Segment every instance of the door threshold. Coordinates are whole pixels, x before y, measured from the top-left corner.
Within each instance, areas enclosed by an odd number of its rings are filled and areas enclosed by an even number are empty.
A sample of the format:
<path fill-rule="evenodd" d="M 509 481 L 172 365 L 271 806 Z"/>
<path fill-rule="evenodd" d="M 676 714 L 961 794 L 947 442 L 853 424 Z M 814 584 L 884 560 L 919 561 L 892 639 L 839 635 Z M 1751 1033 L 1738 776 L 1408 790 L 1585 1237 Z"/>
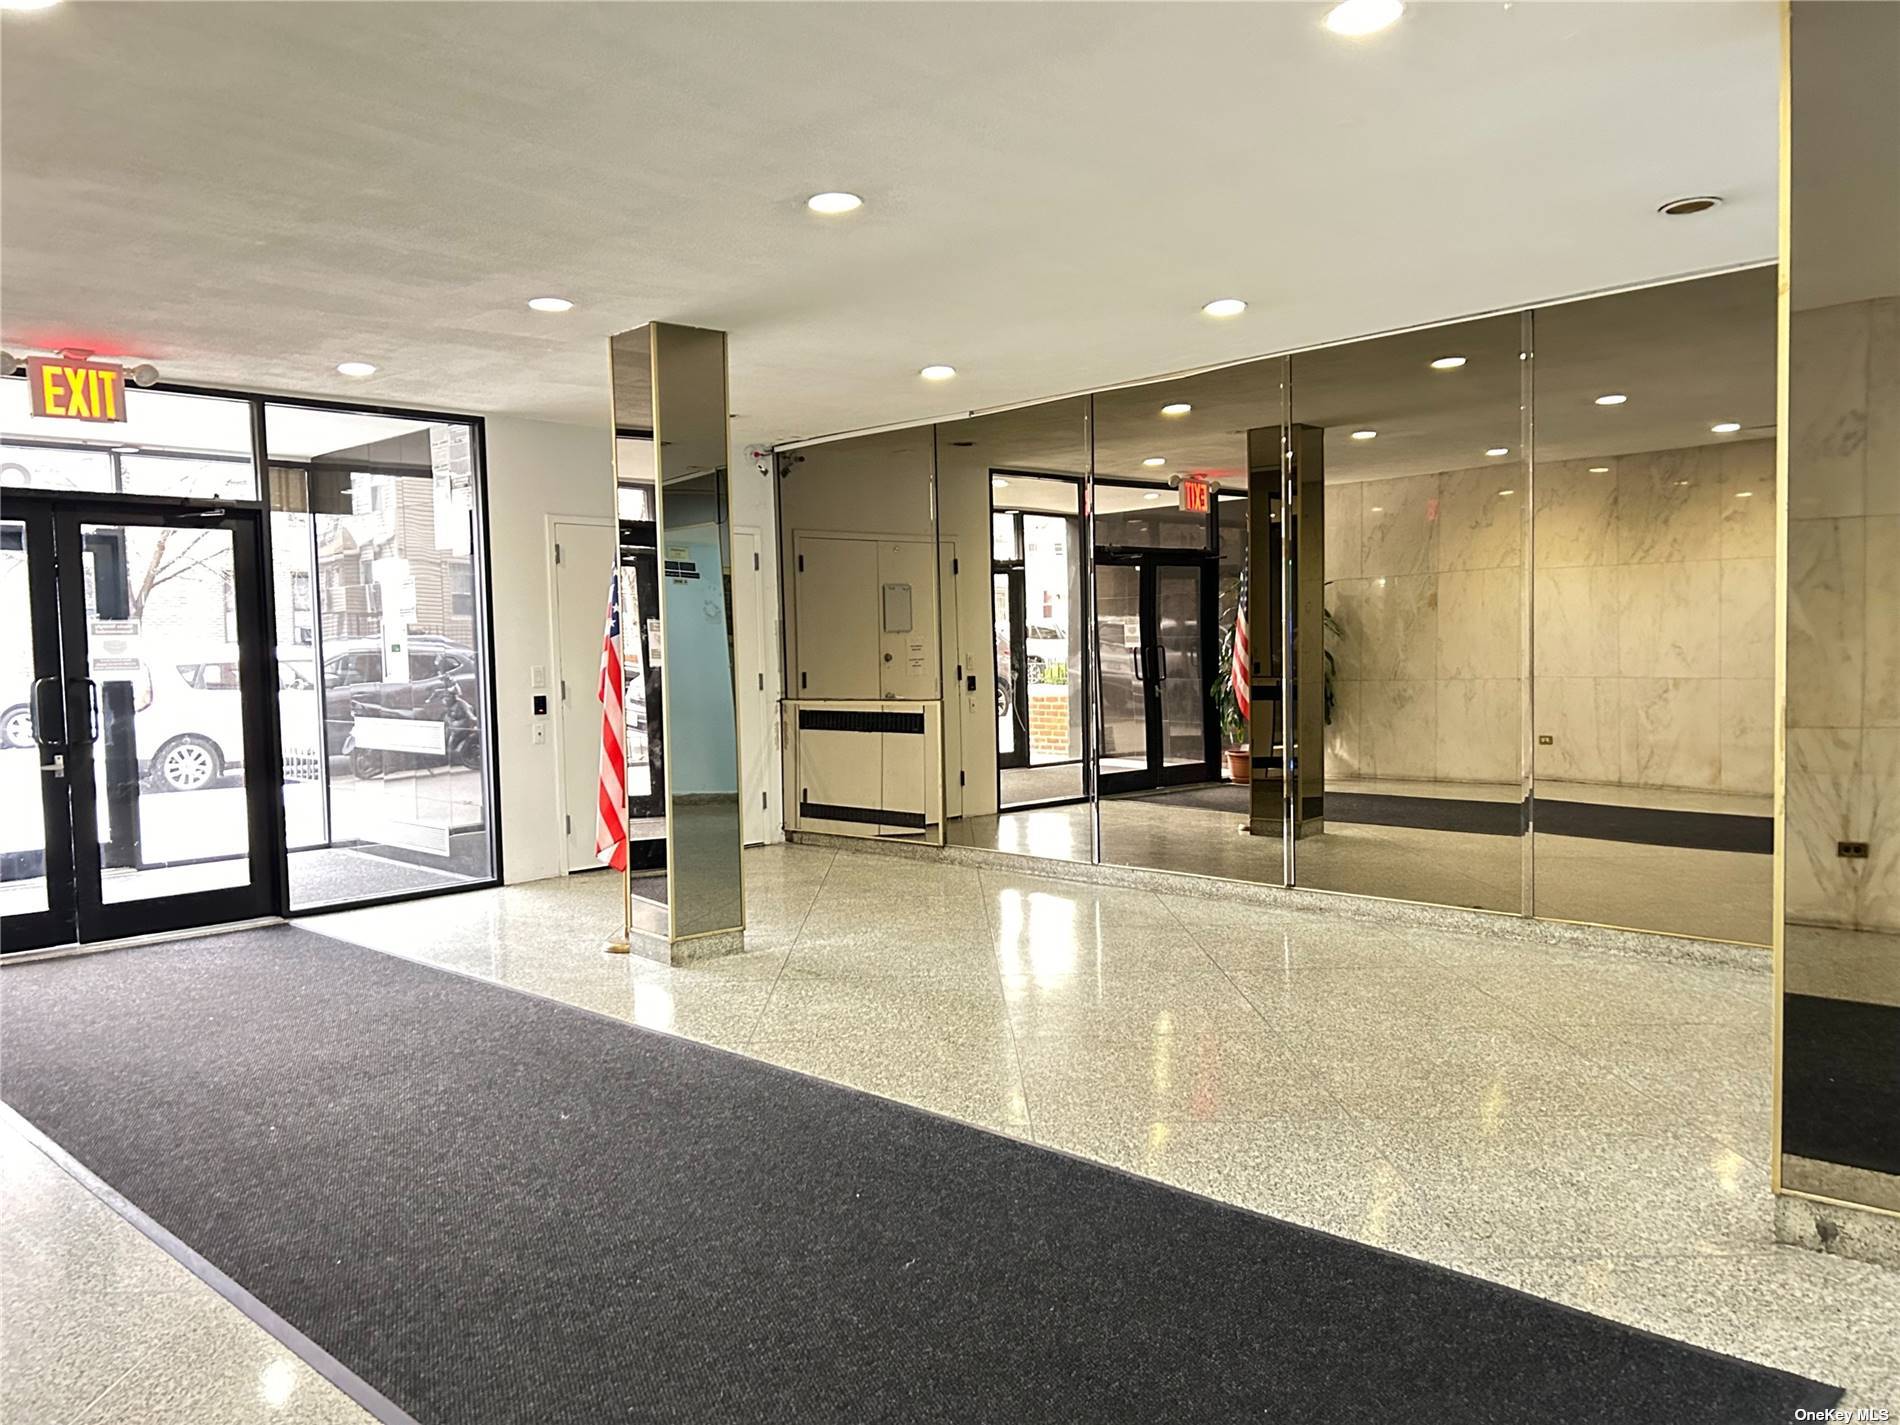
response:
<path fill-rule="evenodd" d="M 222 934 L 288 924 L 284 916 L 267 916 L 240 921 L 151 933 L 97 942 L 71 944 L 40 949 L 8 953 L 0 963 L 24 963 Z"/>

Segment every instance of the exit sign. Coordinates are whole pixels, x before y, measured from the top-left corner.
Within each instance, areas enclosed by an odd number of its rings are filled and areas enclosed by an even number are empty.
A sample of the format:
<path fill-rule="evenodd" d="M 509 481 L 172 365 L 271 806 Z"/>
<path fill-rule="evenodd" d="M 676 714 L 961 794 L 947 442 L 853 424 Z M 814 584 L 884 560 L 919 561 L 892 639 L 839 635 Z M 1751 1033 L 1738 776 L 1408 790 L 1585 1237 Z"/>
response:
<path fill-rule="evenodd" d="M 126 421 L 124 369 L 110 364 L 53 357 L 33 357 L 26 364 L 33 416 L 111 423 Z"/>
<path fill-rule="evenodd" d="M 1183 479 L 1178 488 L 1179 504 L 1180 509 L 1188 512 L 1206 514 L 1210 507 L 1210 485 L 1208 481 L 1195 477 L 1188 477 Z"/>

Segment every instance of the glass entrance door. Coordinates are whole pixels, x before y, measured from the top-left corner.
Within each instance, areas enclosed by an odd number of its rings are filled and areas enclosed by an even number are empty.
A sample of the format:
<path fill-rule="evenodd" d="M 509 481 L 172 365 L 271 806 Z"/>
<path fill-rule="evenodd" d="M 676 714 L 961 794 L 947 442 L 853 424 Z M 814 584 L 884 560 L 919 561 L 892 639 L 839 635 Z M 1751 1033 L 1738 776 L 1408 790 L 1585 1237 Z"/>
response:
<path fill-rule="evenodd" d="M 8 675 L 19 685 L 18 664 L 31 662 L 24 717 L 8 721 L 6 784 L 21 801 L 36 790 L 40 818 L 18 817 L 2 859 L 6 948 L 96 941 L 267 915 L 275 903 L 278 787 L 268 693 L 271 664 L 259 578 L 261 546 L 259 510 L 122 499 L 104 503 L 10 497 L 0 540 L 0 576 L 21 585 L 30 611 L 30 658 L 8 649 Z"/>
<path fill-rule="evenodd" d="M 1101 695 L 1098 713 L 1099 781 L 1104 794 L 1217 779 L 1216 747 L 1208 682 L 1210 621 L 1206 605 L 1209 583 L 1204 561 L 1161 555 L 1133 555 L 1097 562 L 1096 591 Z"/>

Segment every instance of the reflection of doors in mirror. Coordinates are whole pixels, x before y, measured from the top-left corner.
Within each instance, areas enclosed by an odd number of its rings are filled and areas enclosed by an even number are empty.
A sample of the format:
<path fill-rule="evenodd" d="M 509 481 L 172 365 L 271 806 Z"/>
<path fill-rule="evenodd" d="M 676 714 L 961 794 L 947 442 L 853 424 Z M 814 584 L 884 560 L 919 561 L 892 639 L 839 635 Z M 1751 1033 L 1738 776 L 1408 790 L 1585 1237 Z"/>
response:
<path fill-rule="evenodd" d="M 1083 686 L 1080 674 L 1085 646 L 1080 558 L 1079 486 L 1072 480 L 1011 474 L 997 486 L 991 518 L 992 582 L 998 761 L 998 803 L 1005 810 L 1075 801 L 1083 798 Z"/>
<path fill-rule="evenodd" d="M 1216 742 L 1207 677 L 1214 660 L 1211 642 L 1214 621 L 1207 605 L 1213 587 L 1203 558 L 1158 553 L 1123 554 L 1098 558 L 1096 588 L 1102 692 L 1099 723 L 1101 787 L 1106 794 L 1217 780 Z"/>

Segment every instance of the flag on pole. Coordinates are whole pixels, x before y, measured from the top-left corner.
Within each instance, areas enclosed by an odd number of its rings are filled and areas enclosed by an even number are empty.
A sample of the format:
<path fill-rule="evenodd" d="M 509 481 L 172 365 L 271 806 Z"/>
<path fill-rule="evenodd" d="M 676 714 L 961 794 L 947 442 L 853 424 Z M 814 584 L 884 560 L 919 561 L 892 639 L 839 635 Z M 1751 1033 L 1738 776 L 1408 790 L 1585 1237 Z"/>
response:
<path fill-rule="evenodd" d="M 1238 711 L 1243 722 L 1251 718 L 1251 666 L 1247 608 L 1248 592 L 1246 572 L 1243 568 L 1236 605 L 1233 651 L 1230 669 L 1230 681 Z"/>
<path fill-rule="evenodd" d="M 611 577 L 597 691 L 602 710 L 602 730 L 597 793 L 596 860 L 623 872 L 627 866 L 627 815 L 624 742 L 623 676 L 620 655 L 619 577 L 617 570 Z"/>

